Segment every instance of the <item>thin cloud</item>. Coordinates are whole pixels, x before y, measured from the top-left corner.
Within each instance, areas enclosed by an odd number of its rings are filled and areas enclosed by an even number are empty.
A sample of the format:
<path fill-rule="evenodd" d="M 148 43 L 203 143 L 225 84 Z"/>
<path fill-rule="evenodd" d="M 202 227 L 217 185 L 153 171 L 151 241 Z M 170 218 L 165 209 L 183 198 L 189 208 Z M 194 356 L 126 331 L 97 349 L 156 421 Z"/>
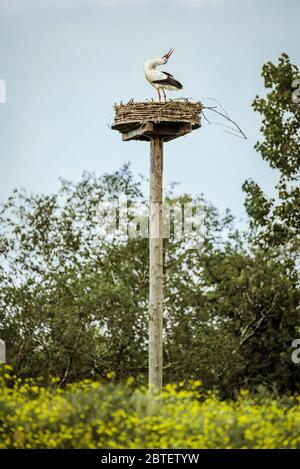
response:
<path fill-rule="evenodd" d="M 146 4 L 150 3 L 150 0 L 0 0 L 0 13 L 7 11 L 21 11 L 37 7 L 43 7 L 50 8 L 48 7 L 67 6 L 74 7 L 83 5 L 90 6 L 92 5 L 102 7 L 120 7 L 137 6 L 141 4 Z"/>
<path fill-rule="evenodd" d="M 191 7 L 197 8 L 206 7 L 214 7 L 223 5 L 226 0 L 149 0 L 0 0 L 0 14 L 11 13 L 16 13 L 28 10 L 29 9 L 36 8 L 67 7 L 96 6 L 109 9 L 116 8 L 127 8 L 131 7 L 138 8 L 149 5 L 157 4 L 157 6 L 162 5 L 173 5 L 173 7 L 180 7 L 184 8 Z"/>
<path fill-rule="evenodd" d="M 187 6 L 196 8 L 209 7 L 214 7 L 223 6 L 226 0 L 176 0 L 174 1 L 178 4 L 176 5 L 187 7 Z"/>

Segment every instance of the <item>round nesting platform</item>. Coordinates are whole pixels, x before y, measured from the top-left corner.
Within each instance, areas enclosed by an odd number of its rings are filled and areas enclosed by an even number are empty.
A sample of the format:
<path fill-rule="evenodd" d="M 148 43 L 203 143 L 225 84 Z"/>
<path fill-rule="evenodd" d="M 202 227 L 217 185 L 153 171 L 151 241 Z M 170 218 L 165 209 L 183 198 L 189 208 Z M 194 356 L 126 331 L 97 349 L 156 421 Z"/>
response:
<path fill-rule="evenodd" d="M 168 101 L 164 103 L 154 102 L 131 102 L 124 104 L 115 105 L 115 117 L 112 129 L 117 130 L 123 134 L 123 140 L 150 140 L 154 135 L 159 136 L 166 141 L 182 136 L 201 126 L 201 118 L 202 104 L 198 102 L 194 103 L 186 100 L 180 101 Z"/>

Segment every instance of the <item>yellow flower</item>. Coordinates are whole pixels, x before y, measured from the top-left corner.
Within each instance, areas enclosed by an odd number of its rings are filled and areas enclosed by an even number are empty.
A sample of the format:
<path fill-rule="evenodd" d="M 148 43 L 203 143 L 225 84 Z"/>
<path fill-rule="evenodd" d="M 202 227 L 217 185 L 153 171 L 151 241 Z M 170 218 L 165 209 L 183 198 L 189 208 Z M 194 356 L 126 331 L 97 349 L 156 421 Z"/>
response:
<path fill-rule="evenodd" d="M 183 447 L 188 449 L 205 448 L 300 448 L 300 438 L 299 434 L 300 416 L 299 398 L 290 398 L 288 403 L 279 399 L 252 398 L 248 390 L 242 390 L 237 401 L 222 401 L 216 393 L 202 391 L 200 400 L 198 388 L 202 385 L 201 381 L 182 381 L 178 384 L 167 384 L 161 393 L 151 394 L 151 402 L 146 387 L 137 388 L 129 386 L 134 380 L 129 378 L 127 384 L 102 384 L 88 380 L 70 385 L 65 388 L 42 387 L 39 380 L 30 379 L 23 381 L 19 378 L 12 376 L 12 383 L 5 380 L 0 381 L 0 406 L 3 417 L 0 424 L 0 448 L 163 448 L 174 448 Z"/>
<path fill-rule="evenodd" d="M 130 385 L 132 385 L 134 383 L 134 379 L 131 375 L 127 380 L 127 384 Z"/>

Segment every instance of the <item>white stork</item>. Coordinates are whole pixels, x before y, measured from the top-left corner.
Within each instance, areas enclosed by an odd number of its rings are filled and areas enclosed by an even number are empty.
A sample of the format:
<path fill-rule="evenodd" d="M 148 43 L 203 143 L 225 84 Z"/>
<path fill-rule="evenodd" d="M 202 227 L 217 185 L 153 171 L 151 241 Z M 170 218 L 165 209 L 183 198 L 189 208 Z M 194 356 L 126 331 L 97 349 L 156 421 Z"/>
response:
<path fill-rule="evenodd" d="M 172 75 L 166 72 L 162 71 L 156 70 L 156 67 L 167 63 L 169 58 L 174 51 L 172 47 L 162 58 L 155 58 L 147 60 L 144 64 L 144 68 L 145 76 L 147 80 L 151 85 L 157 89 L 159 100 L 160 103 L 161 101 L 160 89 L 162 89 L 165 102 L 166 98 L 165 89 L 172 90 L 178 90 L 183 88 L 181 83 L 175 79 Z"/>

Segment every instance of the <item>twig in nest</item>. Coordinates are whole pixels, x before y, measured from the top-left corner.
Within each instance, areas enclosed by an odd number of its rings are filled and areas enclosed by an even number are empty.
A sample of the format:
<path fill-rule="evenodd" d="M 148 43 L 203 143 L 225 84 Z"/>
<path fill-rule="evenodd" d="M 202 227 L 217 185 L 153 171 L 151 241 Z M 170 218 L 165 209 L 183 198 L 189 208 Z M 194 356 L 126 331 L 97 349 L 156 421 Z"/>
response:
<path fill-rule="evenodd" d="M 224 133 L 227 133 L 236 137 L 243 139 L 247 139 L 247 138 L 244 134 L 242 135 L 236 134 L 228 131 L 224 131 Z"/>
<path fill-rule="evenodd" d="M 224 112 L 220 112 L 217 108 L 216 106 L 204 106 L 203 109 L 207 109 L 216 113 L 224 118 L 228 121 L 232 123 L 236 128 L 236 129 L 227 126 L 228 127 L 235 132 L 239 132 L 237 134 L 226 131 L 223 132 L 228 133 L 237 137 L 243 138 L 243 139 L 247 140 L 247 137 L 243 131 L 240 127 L 235 121 L 230 118 L 226 111 L 223 107 L 216 99 L 212 98 L 206 98 L 209 99 L 213 99 L 220 107 Z M 205 117 L 202 109 L 202 114 L 205 118 L 207 120 L 206 115 Z M 224 124 L 217 123 L 217 124 L 226 126 Z"/>
<path fill-rule="evenodd" d="M 225 109 L 217 99 L 210 97 L 206 97 L 208 98 L 203 98 L 206 99 L 213 100 L 223 111 L 225 115 L 229 118 L 229 116 Z"/>
<path fill-rule="evenodd" d="M 239 130 L 234 128 L 234 127 L 229 126 L 219 122 L 212 122 L 212 124 L 219 125 L 226 128 L 230 129 L 233 132 L 231 132 L 224 130 L 224 133 L 227 133 L 234 136 L 238 137 L 242 139 L 246 139 L 245 138 L 242 134 L 241 136 Z"/>
<path fill-rule="evenodd" d="M 201 112 L 204 118 L 208 123 L 210 126 L 211 124 L 211 123 L 204 113 L 203 110 Z"/>
<path fill-rule="evenodd" d="M 228 125 L 224 124 L 220 122 L 211 122 L 212 124 L 219 125 L 228 129 L 233 130 L 231 131 L 239 133 L 239 130 L 235 128 Z"/>

